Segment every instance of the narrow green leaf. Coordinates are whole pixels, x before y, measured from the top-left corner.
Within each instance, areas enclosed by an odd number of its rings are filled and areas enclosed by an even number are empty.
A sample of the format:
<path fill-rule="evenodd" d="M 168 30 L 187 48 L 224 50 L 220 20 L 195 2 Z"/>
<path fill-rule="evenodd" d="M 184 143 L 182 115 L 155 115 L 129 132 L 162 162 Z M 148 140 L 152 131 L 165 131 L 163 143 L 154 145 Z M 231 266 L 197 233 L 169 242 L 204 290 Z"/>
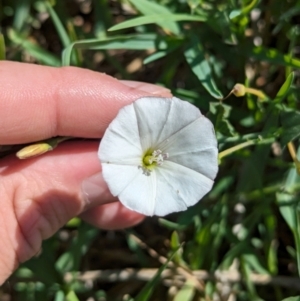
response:
<path fill-rule="evenodd" d="M 103 49 L 119 49 L 138 50 L 161 49 L 167 49 L 170 47 L 175 47 L 175 45 L 179 45 L 183 42 L 179 39 L 176 39 L 168 37 L 159 37 L 155 34 L 137 34 L 135 35 L 131 35 L 117 36 L 104 39 L 93 39 L 78 41 L 74 42 L 64 49 L 62 56 L 62 64 L 65 66 L 70 65 L 70 60 L 73 49 L 91 49 L 96 50 Z"/>
<path fill-rule="evenodd" d="M 145 58 L 143 62 L 145 65 L 153 62 L 166 56 L 169 52 L 170 51 L 164 50 L 163 51 L 159 51 L 152 54 Z"/>
<path fill-rule="evenodd" d="M 284 184 L 284 188 L 286 192 L 278 193 L 276 195 L 277 202 L 279 206 L 279 209 L 286 222 L 290 228 L 292 230 L 296 228 L 296 216 L 295 212 L 296 208 L 296 201 L 295 196 L 291 193 L 293 193 L 293 188 L 297 182 L 298 184 L 299 182 L 299 176 L 298 176 L 295 168 L 291 168 L 288 174 Z M 298 157 L 300 154 L 300 152 L 298 152 Z"/>
<path fill-rule="evenodd" d="M 6 50 L 4 37 L 2 33 L 0 33 L 0 60 L 5 60 L 6 58 Z"/>
<path fill-rule="evenodd" d="M 296 247 L 297 265 L 298 269 L 298 273 L 300 273 L 300 235 L 299 231 L 300 225 L 299 217 L 300 213 L 298 203 L 299 205 L 299 199 L 294 189 L 295 185 L 300 182 L 300 178 L 297 173 L 296 168 L 292 167 L 289 171 L 283 187 L 285 192 L 276 194 L 277 204 L 278 202 L 280 212 L 283 217 L 293 233 Z M 300 156 L 300 148 L 298 148 L 297 155 L 298 159 Z"/>
<path fill-rule="evenodd" d="M 274 102 L 279 103 L 285 98 L 289 91 L 294 80 L 294 74 L 293 72 L 289 74 L 289 75 L 282 86 L 281 87 L 276 96 L 274 100 Z"/>
<path fill-rule="evenodd" d="M 20 31 L 22 30 L 27 19 L 29 18 L 30 14 L 30 5 L 31 0 L 18 0 L 13 2 L 15 2 L 15 10 L 13 24 L 13 28 L 18 31 Z"/>
<path fill-rule="evenodd" d="M 55 250 L 56 238 L 53 237 L 43 242 L 43 248 L 42 246 L 43 251 L 39 257 L 34 257 L 25 263 L 24 266 L 30 269 L 33 273 L 35 277 L 45 284 L 50 286 L 54 283 L 63 283 L 63 276 L 56 270 L 55 265 Z"/>
<path fill-rule="evenodd" d="M 292 296 L 294 297 L 289 297 L 282 300 L 283 301 L 300 301 L 300 296 Z"/>
<path fill-rule="evenodd" d="M 175 230 L 183 230 L 187 228 L 188 226 L 188 224 L 183 224 L 177 223 L 167 220 L 163 218 L 159 218 L 158 220 L 159 224 L 166 228 L 166 229 Z M 189 221 L 190 224 L 193 221 Z"/>
<path fill-rule="evenodd" d="M 195 283 L 193 279 L 189 279 L 185 281 L 185 282 L 178 292 L 173 300 L 176 301 L 192 301 L 195 294 Z"/>
<path fill-rule="evenodd" d="M 229 15 L 229 18 L 232 19 L 233 19 L 239 16 L 243 16 L 247 14 L 258 4 L 260 0 L 254 0 L 251 2 L 246 6 L 241 9 L 237 9 L 232 11 Z"/>
<path fill-rule="evenodd" d="M 146 64 L 153 62 L 166 56 L 175 50 L 180 45 L 177 45 L 172 47 L 173 46 L 168 47 L 168 49 L 164 50 L 158 51 L 152 54 L 146 58 L 144 59 L 143 63 Z"/>
<path fill-rule="evenodd" d="M 56 29 L 62 43 L 64 47 L 68 47 L 66 46 L 70 45 L 71 41 L 67 32 L 65 28 L 55 11 L 52 7 L 50 3 L 47 1 L 44 2 L 44 3 L 49 14 Z"/>
<path fill-rule="evenodd" d="M 94 0 L 93 3 L 94 19 L 93 24 L 94 22 L 94 32 L 96 37 L 101 38 L 105 38 L 107 33 L 106 32 L 108 27 L 111 26 L 112 22 L 112 11 L 109 4 L 110 4 L 108 0 Z"/>
<path fill-rule="evenodd" d="M 65 301 L 65 295 L 63 291 L 64 290 L 60 290 L 55 293 L 54 301 Z"/>
<path fill-rule="evenodd" d="M 300 135 L 300 112 L 292 109 L 285 109 L 280 112 L 280 120 L 282 127 L 282 131 L 280 139 L 281 139 L 281 143 L 284 147 L 287 143 L 299 137 Z"/>
<path fill-rule="evenodd" d="M 151 15 L 138 17 L 130 20 L 125 21 L 119 24 L 115 25 L 108 29 L 108 31 L 113 31 L 142 25 L 149 24 L 155 24 L 159 25 L 164 19 L 164 22 L 175 21 L 193 21 L 202 22 L 206 21 L 207 17 L 205 16 L 196 16 L 184 14 L 159 14 L 155 15 Z"/>
<path fill-rule="evenodd" d="M 160 279 L 160 277 L 162 273 L 166 268 L 168 265 L 168 264 L 173 258 L 180 248 L 180 246 L 178 249 L 174 251 L 168 259 L 159 269 L 154 277 L 144 286 L 135 299 L 135 301 L 148 301 L 152 294 L 155 287 L 158 283 Z"/>
<path fill-rule="evenodd" d="M 167 7 L 154 2 L 151 2 L 147 0 L 129 0 L 142 14 L 146 16 L 149 15 L 165 14 L 172 15 L 172 13 Z M 174 34 L 177 35 L 180 33 L 180 29 L 177 23 L 173 21 L 166 21 L 162 19 L 162 20 L 157 22 L 157 24 L 161 27 L 165 29 L 167 29 Z"/>
<path fill-rule="evenodd" d="M 252 300 L 263 301 L 258 297 L 255 286 L 251 280 L 250 276 L 251 272 L 251 268 L 249 264 L 244 260 L 244 256 L 241 256 L 240 261 L 241 268 L 246 287 L 247 287 L 247 292 L 249 295 L 249 299 Z"/>
<path fill-rule="evenodd" d="M 68 250 L 61 255 L 55 264 L 56 269 L 63 275 L 65 273 L 71 271 L 78 271 L 80 266 L 81 260 L 86 253 L 98 232 L 97 229 L 83 222 L 79 227 L 77 231 L 78 232 L 77 236 L 73 239 L 72 243 Z"/>
<path fill-rule="evenodd" d="M 32 56 L 38 60 L 40 62 L 47 65 L 54 66 L 60 66 L 60 60 L 55 56 L 38 45 L 24 38 L 12 29 L 9 29 L 7 33 L 10 40 L 14 43 L 21 46 L 25 50 Z"/>
<path fill-rule="evenodd" d="M 229 19 L 231 19 L 231 20 L 241 15 L 242 14 L 242 10 L 240 9 L 236 9 L 232 11 L 231 11 L 229 15 Z"/>
<path fill-rule="evenodd" d="M 270 145 L 265 145 L 257 143 L 254 151 L 252 151 L 250 155 L 244 163 L 241 171 L 239 175 L 237 186 L 237 190 L 241 192 L 250 191 L 254 189 L 263 189 L 263 184 L 265 168 L 266 164 L 267 164 L 270 151 Z M 265 114 L 267 117 L 263 128 L 262 135 L 269 135 L 278 129 L 279 117 L 279 111 L 277 107 L 272 103 L 270 103 L 267 109 Z M 265 139 L 268 141 L 270 139 Z M 263 194 L 260 196 L 263 197 Z M 248 180 L 251 179 L 251 181 Z"/>
<path fill-rule="evenodd" d="M 205 89 L 215 98 L 219 99 L 223 98 L 222 93 L 217 88 L 212 75 L 212 71 L 208 61 L 205 56 L 204 50 L 198 38 L 194 36 L 190 42 L 188 48 L 184 53 L 187 61 L 194 73 L 198 78 Z"/>
<path fill-rule="evenodd" d="M 70 290 L 67 294 L 65 298 L 66 301 L 80 301 L 76 294 L 73 290 Z"/>
<path fill-rule="evenodd" d="M 242 53 L 248 57 L 250 56 L 251 57 L 260 61 L 265 61 L 269 62 L 273 64 L 288 66 L 294 67 L 296 68 L 300 68 L 300 59 L 293 58 L 292 56 L 288 54 L 284 54 L 280 53 L 277 49 L 271 48 L 266 48 L 262 46 L 256 47 L 252 47 L 248 45 L 241 53 Z"/>
<path fill-rule="evenodd" d="M 183 258 L 183 249 L 181 249 L 179 250 L 181 243 L 180 244 L 180 239 L 179 235 L 177 231 L 173 231 L 171 235 L 170 244 L 171 250 L 176 250 L 178 250 L 176 253 L 173 259 L 173 262 L 181 266 L 187 266 Z"/>

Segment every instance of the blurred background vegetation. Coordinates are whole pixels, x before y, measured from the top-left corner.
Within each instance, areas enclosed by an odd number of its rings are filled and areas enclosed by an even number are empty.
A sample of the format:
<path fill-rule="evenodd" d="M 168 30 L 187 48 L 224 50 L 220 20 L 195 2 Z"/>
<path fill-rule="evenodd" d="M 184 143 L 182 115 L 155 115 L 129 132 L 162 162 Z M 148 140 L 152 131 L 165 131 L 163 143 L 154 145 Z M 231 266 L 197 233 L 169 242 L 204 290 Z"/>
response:
<path fill-rule="evenodd" d="M 41 254 L 23 265 L 0 290 L 0 300 L 110 301 L 119 300 L 143 301 L 150 300 L 183 301 L 287 300 L 292 301 L 300 300 L 300 220 L 299 201 L 300 183 L 297 171 L 300 165 L 293 155 L 293 148 L 298 149 L 300 130 L 299 86 L 300 50 L 300 0 L 120 0 L 68 0 L 64 1 L 28 0 L 1 0 L 0 5 L 1 30 L 0 43 L 0 58 L 52 66 L 73 65 L 104 72 L 118 78 L 156 83 L 170 88 L 174 95 L 193 103 L 214 122 L 220 149 L 220 170 L 213 190 L 198 204 L 185 212 L 161 218 L 148 218 L 140 225 L 132 229 L 120 231 L 102 231 L 75 219 L 71 221 L 52 238 L 44 242 Z M 230 97 L 220 100 L 231 92 Z"/>

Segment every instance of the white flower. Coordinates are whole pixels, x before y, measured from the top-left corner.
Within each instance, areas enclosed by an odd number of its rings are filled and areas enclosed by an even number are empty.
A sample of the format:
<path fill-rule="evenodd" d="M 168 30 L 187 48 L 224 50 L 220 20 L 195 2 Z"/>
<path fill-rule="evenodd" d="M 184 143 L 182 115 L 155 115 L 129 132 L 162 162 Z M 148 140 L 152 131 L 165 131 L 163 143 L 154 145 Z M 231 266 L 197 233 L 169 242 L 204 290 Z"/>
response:
<path fill-rule="evenodd" d="M 200 113 L 199 109 L 187 102 L 176 98 L 143 97 L 133 103 L 122 108 L 107 129 L 101 142 L 98 154 L 102 164 L 102 170 L 103 176 L 112 194 L 118 197 L 122 204 L 128 208 L 143 214 L 163 216 L 173 212 L 182 211 L 198 202 L 211 189 L 218 170 L 218 157 L 217 143 L 212 123 Z"/>

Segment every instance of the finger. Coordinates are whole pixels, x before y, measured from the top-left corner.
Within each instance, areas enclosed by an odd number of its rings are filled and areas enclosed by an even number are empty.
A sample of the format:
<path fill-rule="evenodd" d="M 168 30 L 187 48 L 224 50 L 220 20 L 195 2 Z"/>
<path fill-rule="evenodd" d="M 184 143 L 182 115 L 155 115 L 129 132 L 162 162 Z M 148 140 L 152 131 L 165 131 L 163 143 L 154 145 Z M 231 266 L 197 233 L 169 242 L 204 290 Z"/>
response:
<path fill-rule="evenodd" d="M 134 212 L 126 208 L 119 202 L 113 202 L 115 203 L 106 204 L 101 206 L 97 206 L 82 213 L 80 216 L 83 219 L 87 222 L 93 225 L 102 229 L 113 230 L 117 229 L 121 229 L 133 226 L 141 222 L 145 217 L 137 212 Z"/>
<path fill-rule="evenodd" d="M 154 94 L 169 97 L 170 93 L 166 89 L 147 84 L 137 84 L 121 82 L 105 74 L 74 67 L 55 68 L 14 62 L 2 61 L 0 65 L 0 89 L 1 94 L 0 103 L 0 144 L 17 144 L 35 141 L 59 135 L 94 138 L 98 138 L 102 136 L 107 126 L 116 115 L 120 108 L 142 96 Z"/>
<path fill-rule="evenodd" d="M 81 181 L 100 170 L 100 164 L 97 157 L 98 142 L 74 142 L 70 141 L 62 144 L 52 152 L 46 155 L 21 162 L 11 155 L 0 161 L 0 174 L 1 178 L 0 187 L 1 200 L 0 221 L 0 230 L 1 244 L 7 246 L 6 251 L 2 250 L 0 256 L 0 271 L 6 263 L 12 264 L 9 268 L 13 270 L 17 263 L 27 260 L 39 251 L 42 240 L 52 235 L 71 218 L 81 213 L 85 205 L 85 199 L 81 192 Z M 117 211 L 114 204 L 108 204 L 103 211 L 99 211 L 89 218 L 89 213 L 85 212 L 85 218 L 97 224 L 96 219 L 101 226 L 107 219 L 109 228 L 119 228 L 135 224 L 140 217 L 137 213 L 119 207 Z M 111 207 L 113 216 L 108 219 Z M 104 202 L 107 203 L 109 197 L 104 197 Z M 107 218 L 101 215 L 108 214 Z"/>
<path fill-rule="evenodd" d="M 87 222 L 103 229 L 119 229 L 124 228 L 135 225 L 143 220 L 144 216 L 138 213 L 134 213 L 130 210 L 124 207 L 118 200 L 118 198 L 112 196 L 103 178 L 102 173 L 98 173 L 84 180 L 81 186 L 84 198 L 86 201 L 84 211 L 80 216 Z"/>
<path fill-rule="evenodd" d="M 122 83 L 129 87 L 136 89 L 140 90 L 138 91 L 143 91 L 152 95 L 160 95 L 164 94 L 167 97 L 171 96 L 171 94 L 170 90 L 164 87 L 150 84 L 142 82 L 133 81 L 127 80 L 121 80 Z"/>

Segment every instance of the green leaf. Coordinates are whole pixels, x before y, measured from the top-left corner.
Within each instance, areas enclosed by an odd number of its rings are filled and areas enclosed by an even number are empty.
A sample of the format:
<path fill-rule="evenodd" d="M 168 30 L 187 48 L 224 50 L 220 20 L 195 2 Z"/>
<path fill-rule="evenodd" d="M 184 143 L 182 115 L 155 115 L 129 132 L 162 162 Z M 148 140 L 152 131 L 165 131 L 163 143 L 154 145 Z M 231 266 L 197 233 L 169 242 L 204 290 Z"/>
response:
<path fill-rule="evenodd" d="M 289 297 L 282 300 L 283 301 L 300 301 L 300 296 L 292 296 L 294 297 Z"/>
<path fill-rule="evenodd" d="M 297 224 L 296 219 L 296 208 L 297 200 L 298 200 L 297 196 L 293 194 L 297 183 L 300 183 L 300 177 L 297 175 L 296 168 L 292 167 L 289 171 L 284 183 L 283 186 L 285 192 L 281 192 L 276 194 L 277 204 L 278 202 L 279 208 L 281 213 L 291 230 L 295 229 Z M 300 156 L 300 147 L 297 153 L 297 155 L 298 159 Z"/>
<path fill-rule="evenodd" d="M 65 295 L 63 290 L 60 290 L 56 292 L 55 295 L 54 301 L 65 301 Z"/>
<path fill-rule="evenodd" d="M 180 239 L 179 235 L 177 231 L 173 231 L 171 235 L 170 244 L 171 250 L 178 250 L 175 255 L 173 259 L 173 262 L 177 264 L 182 266 L 186 266 L 186 262 L 185 264 L 183 257 L 183 249 L 179 249 L 181 245 L 180 240 Z"/>
<path fill-rule="evenodd" d="M 37 59 L 38 61 L 47 65 L 54 66 L 60 66 L 60 60 L 55 56 L 38 45 L 22 37 L 22 36 L 12 29 L 8 29 L 8 36 L 12 42 L 18 45 L 19 45 L 25 50 L 33 57 Z"/>
<path fill-rule="evenodd" d="M 192 301 L 195 294 L 195 280 L 191 279 L 187 279 L 183 285 L 178 292 L 173 300 L 176 301 Z"/>
<path fill-rule="evenodd" d="M 232 11 L 231 11 L 229 15 L 229 19 L 233 19 L 241 15 L 242 14 L 242 10 L 240 9 L 236 9 Z"/>
<path fill-rule="evenodd" d="M 72 243 L 67 251 L 62 254 L 56 262 L 55 265 L 56 269 L 62 274 L 71 271 L 78 271 L 80 266 L 81 260 L 89 248 L 90 245 L 99 231 L 95 228 L 83 222 L 79 227 L 77 236 L 73 239 Z"/>
<path fill-rule="evenodd" d="M 158 283 L 160 279 L 160 277 L 162 273 L 166 268 L 167 267 L 169 262 L 172 260 L 175 255 L 180 249 L 180 246 L 178 249 L 174 251 L 168 259 L 159 269 L 154 277 L 144 286 L 135 299 L 135 301 L 148 301 L 151 296 L 155 287 Z"/>
<path fill-rule="evenodd" d="M 202 22 L 206 21 L 207 17 L 205 16 L 196 16 L 184 14 L 157 14 L 155 15 L 151 15 L 139 17 L 129 20 L 123 22 L 119 24 L 115 25 L 108 29 L 108 31 L 113 31 L 128 28 L 149 24 L 156 24 L 160 26 L 159 24 L 172 21 L 195 21 Z"/>
<path fill-rule="evenodd" d="M 237 190 L 241 192 L 250 191 L 254 189 L 261 189 L 263 186 L 265 167 L 267 163 L 270 151 L 270 145 L 265 145 L 257 143 L 255 150 L 251 152 L 250 156 L 244 161 L 243 166 L 238 178 Z M 263 127 L 262 136 L 272 137 L 275 135 L 273 134 L 278 128 L 279 116 L 279 112 L 278 107 L 271 103 L 270 103 L 266 111 L 265 115 L 267 116 Z M 248 180 L 251 179 L 251 181 Z"/>
<path fill-rule="evenodd" d="M 13 24 L 13 28 L 18 31 L 21 31 L 23 28 L 27 19 L 29 19 L 30 13 L 30 4 L 31 0 L 18 0 L 13 2 L 15 2 L 15 10 Z"/>
<path fill-rule="evenodd" d="M 56 270 L 55 265 L 55 248 L 56 238 L 53 237 L 43 242 L 43 246 L 42 249 L 43 251 L 39 257 L 35 257 L 25 263 L 24 265 L 31 270 L 36 278 L 47 285 L 53 285 L 53 283 L 63 283 L 63 278 L 61 274 Z"/>
<path fill-rule="evenodd" d="M 300 178 L 297 173 L 296 168 L 292 167 L 289 171 L 283 187 L 285 192 L 276 194 L 277 204 L 278 202 L 280 212 L 283 217 L 293 233 L 296 246 L 297 264 L 298 270 L 299 275 L 300 273 L 300 218 L 299 203 L 299 199 L 294 189 L 295 185 L 300 183 Z M 298 148 L 297 155 L 298 159 L 300 156 L 300 148 Z"/>
<path fill-rule="evenodd" d="M 241 9 L 237 9 L 232 11 L 229 15 L 229 18 L 232 19 L 233 19 L 239 16 L 243 16 L 247 14 L 258 4 L 260 0 L 253 0 L 253 1 L 248 4 L 248 5 Z"/>
<path fill-rule="evenodd" d="M 64 47 L 68 47 L 66 46 L 70 45 L 71 41 L 65 28 L 55 11 L 52 7 L 50 3 L 47 1 L 45 1 L 44 4 L 45 5 L 48 12 L 56 29 L 62 43 Z"/>
<path fill-rule="evenodd" d="M 165 14 L 172 15 L 172 12 L 166 7 L 157 3 L 148 1 L 149 0 L 129 0 L 142 14 L 146 16 L 149 15 L 158 15 Z M 166 21 L 162 19 L 162 20 L 157 22 L 157 24 L 161 27 L 165 29 L 167 29 L 171 32 L 176 35 L 179 35 L 180 31 L 180 29 L 177 23 L 173 21 Z"/>
<path fill-rule="evenodd" d="M 286 145 L 289 142 L 299 137 L 300 135 L 300 112 L 290 109 L 286 109 L 280 112 L 280 120 L 282 125 L 281 142 L 282 145 Z"/>
<path fill-rule="evenodd" d="M 76 294 L 73 290 L 70 290 L 67 294 L 65 298 L 66 301 L 80 301 Z"/>
<path fill-rule="evenodd" d="M 274 102 L 278 103 L 282 102 L 287 95 L 291 87 L 294 80 L 294 74 L 293 72 L 289 74 L 289 75 L 282 86 L 281 87 L 276 96 L 274 100 Z"/>
<path fill-rule="evenodd" d="M 4 37 L 2 33 L 0 33 L 0 60 L 5 60 L 6 58 L 6 50 Z"/>
<path fill-rule="evenodd" d="M 70 60 L 73 49 L 90 49 L 94 50 L 105 49 L 120 49 L 137 50 L 160 49 L 167 49 L 170 47 L 181 44 L 181 40 L 168 37 L 159 37 L 155 34 L 137 34 L 133 35 L 116 36 L 104 39 L 93 39 L 78 41 L 74 42 L 64 49 L 62 56 L 62 65 L 66 66 L 70 65 Z"/>
<path fill-rule="evenodd" d="M 213 102 L 210 106 L 210 111 L 208 115 L 208 119 L 209 117 L 213 123 L 215 127 L 215 132 L 219 132 L 228 137 L 232 137 L 236 135 L 234 128 L 227 119 L 229 116 L 231 107 L 221 104 L 213 104 Z"/>
<path fill-rule="evenodd" d="M 159 218 L 158 220 L 159 224 L 166 228 L 166 229 L 173 230 L 183 230 L 187 228 L 188 226 L 188 224 L 183 224 L 177 223 L 167 220 L 163 218 Z M 193 221 L 188 221 L 188 223 L 190 223 Z"/>
<path fill-rule="evenodd" d="M 146 58 L 144 59 L 143 63 L 146 64 L 153 62 L 166 56 L 176 49 L 180 45 L 177 45 L 173 47 L 171 45 L 168 49 L 164 50 L 158 51 L 152 54 Z"/>
<path fill-rule="evenodd" d="M 209 63 L 205 56 L 204 50 L 202 45 L 196 36 L 193 36 L 189 44 L 188 48 L 184 53 L 187 61 L 194 73 L 198 78 L 205 89 L 215 98 L 219 99 L 223 98 L 222 93 L 217 88 L 212 75 L 212 71 Z"/>
<path fill-rule="evenodd" d="M 298 68 L 300 68 L 300 59 L 293 58 L 292 56 L 288 54 L 284 54 L 280 53 L 277 49 L 271 48 L 266 48 L 262 46 L 256 47 L 252 47 L 248 45 L 247 45 L 244 50 L 241 50 L 243 54 L 249 57 L 249 56 L 260 61 L 266 61 L 273 64 L 288 66 Z"/>
<path fill-rule="evenodd" d="M 107 33 L 107 29 L 112 23 L 112 10 L 110 9 L 110 5 L 109 1 L 105 0 L 100 0 L 98 1 L 93 1 L 94 21 L 93 19 L 94 27 L 94 32 L 96 37 L 101 38 L 105 38 Z"/>

